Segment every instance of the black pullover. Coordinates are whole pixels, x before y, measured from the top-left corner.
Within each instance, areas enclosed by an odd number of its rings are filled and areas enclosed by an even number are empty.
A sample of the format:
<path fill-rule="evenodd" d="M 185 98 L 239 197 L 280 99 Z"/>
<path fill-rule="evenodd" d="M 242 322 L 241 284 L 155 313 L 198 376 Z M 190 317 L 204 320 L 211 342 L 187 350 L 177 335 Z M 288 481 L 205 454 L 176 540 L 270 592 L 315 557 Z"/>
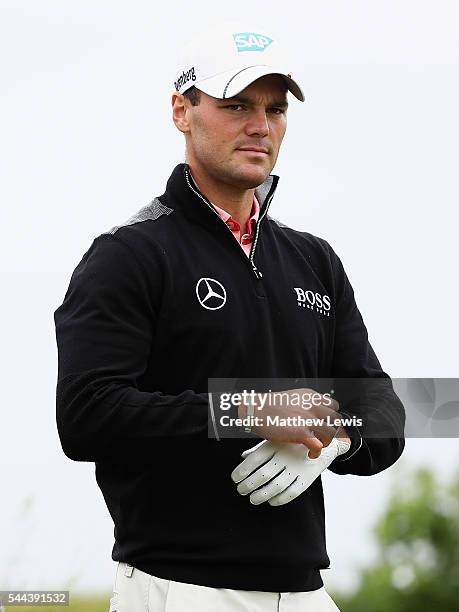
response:
<path fill-rule="evenodd" d="M 337 474 L 373 475 L 397 461 L 404 448 L 405 411 L 372 348 L 349 281 L 339 257 L 325 239 L 292 229 L 267 215 L 279 178 L 272 174 L 256 191 L 261 210 L 249 259 L 215 209 L 198 190 L 185 163 L 177 165 L 168 181 L 165 192 L 125 222 L 96 237 L 74 270 L 62 304 L 54 312 L 58 353 L 56 412 L 58 432 L 64 453 L 72 460 L 95 462 L 96 478 L 115 526 L 112 559 L 129 563 L 147 573 L 167 579 L 213 587 L 281 592 L 319 589 L 323 584 L 319 570 L 330 566 L 326 549 L 324 500 L 320 476 L 303 494 L 284 506 L 252 505 L 247 497 L 239 495 L 229 475 L 242 460 L 241 452 L 259 442 L 251 433 L 244 438 L 213 439 L 208 436 L 208 383 L 210 378 L 296 378 L 349 377 L 378 379 L 385 382 L 384 392 L 367 404 L 356 402 L 346 405 L 346 413 L 387 432 L 383 438 L 365 438 L 366 425 L 347 428 L 352 440 L 350 451 L 334 460 L 329 469 Z M 226 299 L 202 306 L 199 279 L 212 279 L 225 289 Z M 303 289 L 307 302 L 298 297 Z"/>

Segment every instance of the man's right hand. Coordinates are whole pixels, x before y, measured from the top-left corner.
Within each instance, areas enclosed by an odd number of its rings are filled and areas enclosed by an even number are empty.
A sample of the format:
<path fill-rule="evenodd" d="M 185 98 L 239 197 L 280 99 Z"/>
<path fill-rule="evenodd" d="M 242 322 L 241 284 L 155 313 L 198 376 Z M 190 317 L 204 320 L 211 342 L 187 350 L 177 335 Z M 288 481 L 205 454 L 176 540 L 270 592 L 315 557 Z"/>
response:
<path fill-rule="evenodd" d="M 259 393 L 255 395 L 255 403 L 254 416 L 263 423 L 252 426 L 252 432 L 267 440 L 275 442 L 287 442 L 304 444 L 309 450 L 309 456 L 316 459 L 320 454 L 322 449 L 330 444 L 331 440 L 335 437 L 344 441 L 351 441 L 344 429 L 333 422 L 340 417 L 339 412 L 339 403 L 328 395 L 323 395 L 309 388 L 302 388 L 269 393 L 260 395 L 266 395 L 266 400 L 263 406 Z M 244 418 L 247 414 L 247 405 L 243 404 L 239 408 L 239 417 Z M 267 417 L 272 419 L 276 417 L 281 420 L 278 425 L 269 423 Z M 301 424 L 302 420 L 315 419 L 314 423 L 309 426 Z"/>

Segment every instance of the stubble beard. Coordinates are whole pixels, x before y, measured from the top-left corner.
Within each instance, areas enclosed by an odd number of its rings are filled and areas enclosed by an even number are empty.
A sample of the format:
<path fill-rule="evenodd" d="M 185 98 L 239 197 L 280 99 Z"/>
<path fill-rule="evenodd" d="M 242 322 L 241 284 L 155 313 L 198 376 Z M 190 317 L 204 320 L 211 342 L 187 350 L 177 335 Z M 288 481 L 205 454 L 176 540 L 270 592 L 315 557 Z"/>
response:
<path fill-rule="evenodd" d="M 212 164 L 215 169 L 214 175 L 217 180 L 226 184 L 237 187 L 241 189 L 251 189 L 259 187 L 266 179 L 269 175 L 272 169 L 270 165 L 269 166 L 259 163 L 253 163 L 237 164 L 237 160 L 233 159 L 221 163 L 216 165 Z M 251 166 L 257 171 L 252 170 Z"/>
<path fill-rule="evenodd" d="M 259 187 L 266 179 L 270 174 L 274 165 L 271 159 L 269 164 L 254 161 L 250 162 L 238 163 L 237 157 L 238 153 L 234 149 L 231 154 L 221 159 L 216 159 L 214 152 L 207 142 L 204 147 L 198 144 L 193 150 L 193 156 L 201 168 L 201 172 L 207 174 L 216 184 L 221 183 L 233 188 L 245 190 Z M 256 172 L 250 171 L 257 168 Z M 244 166 L 248 169 L 244 172 Z"/>

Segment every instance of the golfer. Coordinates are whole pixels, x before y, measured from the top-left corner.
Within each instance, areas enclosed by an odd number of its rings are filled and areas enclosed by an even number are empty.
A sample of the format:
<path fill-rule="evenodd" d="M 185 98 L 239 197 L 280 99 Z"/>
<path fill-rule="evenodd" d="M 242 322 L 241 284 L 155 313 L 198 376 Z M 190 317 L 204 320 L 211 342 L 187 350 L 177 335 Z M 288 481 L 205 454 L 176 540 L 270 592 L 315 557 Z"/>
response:
<path fill-rule="evenodd" d="M 94 462 L 96 478 L 114 523 L 113 560 L 117 563 L 110 612 L 215 612 L 325 612 L 339 609 L 325 589 L 320 571 L 331 567 L 326 548 L 324 502 L 320 473 L 327 468 L 338 474 L 373 475 L 391 466 L 403 452 L 405 411 L 369 342 L 367 332 L 340 259 L 326 239 L 288 227 L 270 215 L 280 178 L 272 173 L 286 130 L 289 104 L 305 102 L 305 96 L 274 33 L 246 24 L 240 28 L 223 27 L 194 39 L 184 48 L 172 81 L 172 122 L 185 138 L 186 162 L 175 166 L 166 184 L 150 203 L 95 238 L 75 268 L 62 304 L 54 312 L 58 350 L 57 427 L 64 454 L 72 460 Z M 336 388 L 327 392 L 303 381 L 332 378 L 382 381 L 382 392 L 368 391 L 369 402 L 342 400 Z M 282 396 L 273 389 L 243 397 L 211 391 L 211 382 L 221 380 L 247 380 L 291 380 Z M 291 190 L 296 206 L 304 207 L 301 175 Z M 385 432 L 384 437 L 367 437 L 368 424 Z M 293 398 L 311 399 L 307 410 Z M 305 415 L 314 419 L 314 427 L 301 420 Z M 276 209 L 281 215 L 283 202 L 277 199 Z M 343 516 L 343 526 L 354 518 Z M 153 143 L 159 154 L 161 142 Z"/>

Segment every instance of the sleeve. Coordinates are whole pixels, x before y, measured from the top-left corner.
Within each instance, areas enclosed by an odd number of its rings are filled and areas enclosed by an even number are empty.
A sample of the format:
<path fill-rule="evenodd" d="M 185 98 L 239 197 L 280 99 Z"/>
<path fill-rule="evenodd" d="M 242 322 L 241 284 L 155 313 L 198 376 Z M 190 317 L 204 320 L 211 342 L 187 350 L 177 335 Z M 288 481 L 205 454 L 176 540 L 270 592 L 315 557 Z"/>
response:
<path fill-rule="evenodd" d="M 153 346 L 161 298 L 162 276 L 160 263 L 156 268 L 149 265 L 148 272 L 129 245 L 113 234 L 102 234 L 96 238 L 73 272 L 63 303 L 54 311 L 54 317 L 58 354 L 58 370 L 56 396 L 56 417 L 58 433 L 64 453 L 71 459 L 77 461 L 98 461 L 119 458 L 120 448 L 132 458 L 148 458 L 159 438 L 184 439 L 207 435 L 209 402 L 207 393 L 197 393 L 190 389 L 174 395 L 139 390 L 138 381 L 147 368 L 148 358 Z"/>
<path fill-rule="evenodd" d="M 401 455 L 405 445 L 404 433 L 405 421 L 405 413 L 404 406 L 395 392 L 390 377 L 383 369 L 368 339 L 368 333 L 355 300 L 353 289 L 339 257 L 327 242 L 335 280 L 336 310 L 336 324 L 332 363 L 332 375 L 335 381 L 335 396 L 340 405 L 340 415 L 349 422 L 359 422 L 359 426 L 355 425 L 343 425 L 351 439 L 351 446 L 348 452 L 336 458 L 328 468 L 337 474 L 373 475 L 382 471 L 394 464 Z"/>

